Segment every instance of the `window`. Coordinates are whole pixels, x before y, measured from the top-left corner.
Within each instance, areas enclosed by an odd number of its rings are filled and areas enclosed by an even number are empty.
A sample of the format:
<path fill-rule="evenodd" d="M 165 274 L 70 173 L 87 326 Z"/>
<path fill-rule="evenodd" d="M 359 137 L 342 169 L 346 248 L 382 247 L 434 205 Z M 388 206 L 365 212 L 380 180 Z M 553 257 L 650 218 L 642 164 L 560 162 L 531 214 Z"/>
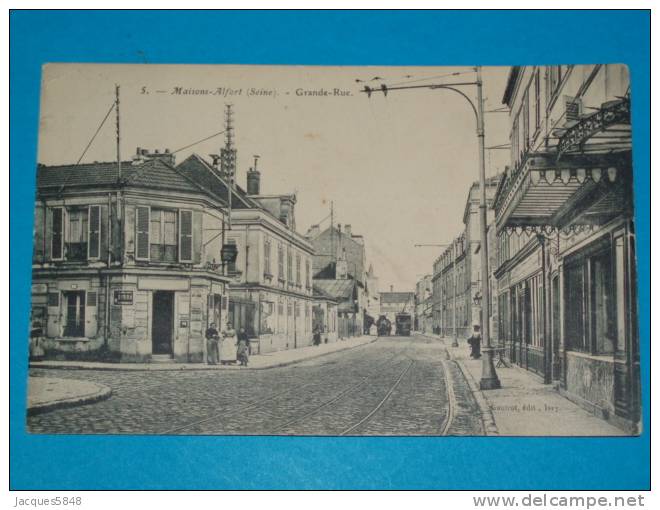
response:
<path fill-rule="evenodd" d="M 531 134 L 530 136 L 530 127 L 529 92 L 529 88 L 525 92 L 523 99 L 522 115 L 523 117 L 523 126 L 522 139 L 523 143 L 521 147 L 522 151 L 526 152 L 530 145 Z"/>
<path fill-rule="evenodd" d="M 271 275 L 271 242 L 267 237 L 264 242 L 264 275 Z"/>
<path fill-rule="evenodd" d="M 193 262 L 193 253 L 192 238 L 193 234 L 192 217 L 193 214 L 191 210 L 179 210 L 179 223 L 180 227 L 179 232 L 180 243 L 179 258 L 180 262 Z M 165 223 L 165 228 L 164 232 L 169 232 L 170 225 L 174 226 L 174 222 L 170 221 Z M 174 238 L 174 244 L 176 244 L 176 238 Z M 166 238 L 166 242 L 171 240 Z"/>
<path fill-rule="evenodd" d="M 540 73 L 538 69 L 537 69 L 534 76 L 534 122 L 535 132 L 540 129 L 541 110 L 540 97 Z"/>
<path fill-rule="evenodd" d="M 585 332 L 584 287 L 584 277 L 583 264 L 577 264 L 565 267 L 565 291 L 566 295 L 565 304 L 565 330 L 567 347 L 572 350 L 587 351 L 588 347 L 585 336 Z"/>
<path fill-rule="evenodd" d="M 592 284 L 591 295 L 592 306 L 590 316 L 592 320 L 591 332 L 596 354 L 614 353 L 616 333 L 615 289 L 612 277 L 612 269 L 610 253 L 606 252 L 595 256 L 591 260 L 591 279 Z"/>
<path fill-rule="evenodd" d="M 284 262 L 284 250 L 282 244 L 278 244 L 278 277 L 281 281 L 285 281 Z"/>
<path fill-rule="evenodd" d="M 565 328 L 569 349 L 596 354 L 612 354 L 616 347 L 618 321 L 616 308 L 617 290 L 613 275 L 612 255 L 609 246 L 608 248 L 583 257 L 565 269 L 565 288 L 567 296 L 565 312 Z"/>
<path fill-rule="evenodd" d="M 518 141 L 519 137 L 518 132 L 518 119 L 516 118 L 513 123 L 510 140 L 511 144 L 511 160 L 515 168 L 517 166 L 518 162 L 519 155 L 518 150 Z"/>
<path fill-rule="evenodd" d="M 293 263 L 292 254 L 290 248 L 288 248 L 287 251 L 287 280 L 289 283 L 293 283 Z"/>
<path fill-rule="evenodd" d="M 274 303 L 266 301 L 261 301 L 260 326 L 260 334 L 270 334 L 274 332 L 276 327 L 275 321 L 274 310 Z"/>
<path fill-rule="evenodd" d="M 89 259 L 97 259 L 100 257 L 101 223 L 101 210 L 100 206 L 96 205 L 94 206 L 89 206 L 88 215 L 88 253 L 87 255 Z"/>
<path fill-rule="evenodd" d="M 284 310 L 284 304 L 282 298 L 278 301 L 278 332 L 282 333 L 285 329 L 284 327 L 285 323 Z"/>
<path fill-rule="evenodd" d="M 306 285 L 307 289 L 311 288 L 310 275 L 311 277 L 310 265 L 310 261 L 306 258 L 305 265 Z"/>
<path fill-rule="evenodd" d="M 150 246 L 150 260 L 158 262 L 175 262 L 177 259 L 177 240 L 176 211 L 172 210 L 151 209 L 150 220 L 150 228 L 146 233 L 142 233 L 142 237 L 148 237 Z M 187 233 L 187 249 L 191 247 L 190 236 L 191 238 L 191 227 L 190 222 L 191 211 L 184 211 L 188 213 L 187 218 L 188 224 L 184 229 L 183 225 L 181 234 Z M 182 245 L 182 251 L 181 255 L 188 255 Z M 138 252 L 140 247 L 138 241 Z"/>
<path fill-rule="evenodd" d="M 51 210 L 52 219 L 51 220 L 51 258 L 54 260 L 61 260 L 63 257 L 63 244 L 64 208 L 58 207 Z"/>
<path fill-rule="evenodd" d="M 300 286 L 302 281 L 301 278 L 301 257 L 300 255 L 296 255 L 296 286 Z"/>
<path fill-rule="evenodd" d="M 82 261 L 87 259 L 88 251 L 88 246 L 87 242 L 88 236 L 88 216 L 89 212 L 88 207 L 80 208 L 78 207 L 67 210 L 68 228 L 65 232 L 65 236 L 67 240 L 66 245 L 66 259 L 74 261 Z"/>

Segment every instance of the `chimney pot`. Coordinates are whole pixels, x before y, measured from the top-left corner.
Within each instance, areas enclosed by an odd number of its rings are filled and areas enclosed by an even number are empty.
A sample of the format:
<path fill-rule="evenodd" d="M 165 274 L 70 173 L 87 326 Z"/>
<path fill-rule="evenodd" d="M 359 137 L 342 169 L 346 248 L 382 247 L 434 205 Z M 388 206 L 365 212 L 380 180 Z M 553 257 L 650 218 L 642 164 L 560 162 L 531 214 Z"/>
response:
<path fill-rule="evenodd" d="M 394 286 L 392 285 L 390 285 L 390 292 L 394 292 Z"/>

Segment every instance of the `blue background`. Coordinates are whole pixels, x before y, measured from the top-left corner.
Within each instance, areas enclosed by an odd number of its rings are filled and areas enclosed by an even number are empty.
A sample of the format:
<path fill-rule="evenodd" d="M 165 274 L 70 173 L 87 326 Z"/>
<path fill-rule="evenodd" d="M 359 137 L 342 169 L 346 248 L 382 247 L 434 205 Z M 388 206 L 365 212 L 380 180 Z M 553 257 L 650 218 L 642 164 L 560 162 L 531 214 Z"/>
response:
<path fill-rule="evenodd" d="M 493 12 L 229 12 L 15 11 L 11 13 L 10 142 L 11 243 L 10 376 L 11 489 L 213 489 L 220 488 L 327 489 L 644 489 L 650 487 L 650 321 L 650 14 L 638 11 L 598 12 L 497 11 Z M 636 222 L 637 226 L 644 434 L 636 438 L 363 438 L 29 436 L 25 432 L 27 353 L 25 338 L 28 327 L 31 268 L 33 198 L 37 147 L 40 69 L 44 62 L 145 62 L 154 63 L 190 63 L 398 65 L 488 65 L 626 62 L 630 67 L 632 80 Z"/>

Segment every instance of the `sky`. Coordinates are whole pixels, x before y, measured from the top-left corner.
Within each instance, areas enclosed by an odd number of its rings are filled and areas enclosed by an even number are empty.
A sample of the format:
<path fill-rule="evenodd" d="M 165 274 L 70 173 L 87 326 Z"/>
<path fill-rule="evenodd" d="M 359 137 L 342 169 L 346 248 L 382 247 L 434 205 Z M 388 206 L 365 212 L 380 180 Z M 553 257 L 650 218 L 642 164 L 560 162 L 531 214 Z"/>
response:
<path fill-rule="evenodd" d="M 225 103 L 233 104 L 238 157 L 237 182 L 245 188 L 247 171 L 258 154 L 262 194 L 297 193 L 296 218 L 298 231 L 303 235 L 311 224 L 329 225 L 330 202 L 334 203 L 335 223 L 351 224 L 353 233 L 364 235 L 368 263 L 373 265 L 382 290 L 412 291 L 417 280 L 432 271 L 432 264 L 443 248 L 413 245 L 446 243 L 460 233 L 469 184 L 478 179 L 478 159 L 475 117 L 469 104 L 457 94 L 448 90 L 420 88 L 368 95 L 360 92 L 363 86 L 447 84 L 475 80 L 474 68 L 430 67 L 362 67 L 49 64 L 43 68 L 38 162 L 46 165 L 76 163 L 113 103 L 116 84 L 120 86 L 120 123 L 122 160 L 130 160 L 137 147 L 174 151 L 223 130 Z M 116 160 L 115 117 L 111 112 L 81 162 Z M 485 111 L 500 108 L 509 67 L 483 68 Z M 509 119 L 506 113 L 485 114 L 486 146 L 508 145 Z M 224 140 L 221 135 L 176 153 L 178 163 L 194 152 L 202 156 L 217 153 Z M 506 150 L 486 151 L 486 175 L 502 172 L 510 153 Z M 474 99 L 477 87 L 465 86 L 460 89 Z"/>

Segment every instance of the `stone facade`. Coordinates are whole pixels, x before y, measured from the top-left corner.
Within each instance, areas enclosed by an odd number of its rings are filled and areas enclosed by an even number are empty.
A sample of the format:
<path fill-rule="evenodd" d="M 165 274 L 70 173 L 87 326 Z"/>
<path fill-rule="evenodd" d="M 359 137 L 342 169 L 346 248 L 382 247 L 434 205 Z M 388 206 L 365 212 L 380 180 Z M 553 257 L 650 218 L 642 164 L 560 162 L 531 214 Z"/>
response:
<path fill-rule="evenodd" d="M 32 335 L 43 334 L 46 356 L 129 361 L 149 361 L 159 356 L 193 362 L 205 360 L 204 332 L 210 321 L 219 322 L 227 312 L 226 278 L 218 266 L 221 245 L 219 239 L 211 239 L 210 230 L 222 230 L 225 218 L 222 201 L 204 192 L 163 160 L 157 158 L 146 161 L 124 162 L 122 181 L 118 181 L 116 163 L 38 168 L 35 214 L 32 299 Z"/>
<path fill-rule="evenodd" d="M 548 383 L 555 381 L 564 395 L 631 432 L 637 431 L 640 414 L 639 364 L 633 213 L 629 78 L 625 65 L 580 65 L 576 66 L 532 66 L 511 68 L 503 101 L 511 108 L 511 164 L 499 185 L 495 201 L 498 259 L 495 275 L 497 279 L 500 341 L 511 361 L 539 374 Z"/>

